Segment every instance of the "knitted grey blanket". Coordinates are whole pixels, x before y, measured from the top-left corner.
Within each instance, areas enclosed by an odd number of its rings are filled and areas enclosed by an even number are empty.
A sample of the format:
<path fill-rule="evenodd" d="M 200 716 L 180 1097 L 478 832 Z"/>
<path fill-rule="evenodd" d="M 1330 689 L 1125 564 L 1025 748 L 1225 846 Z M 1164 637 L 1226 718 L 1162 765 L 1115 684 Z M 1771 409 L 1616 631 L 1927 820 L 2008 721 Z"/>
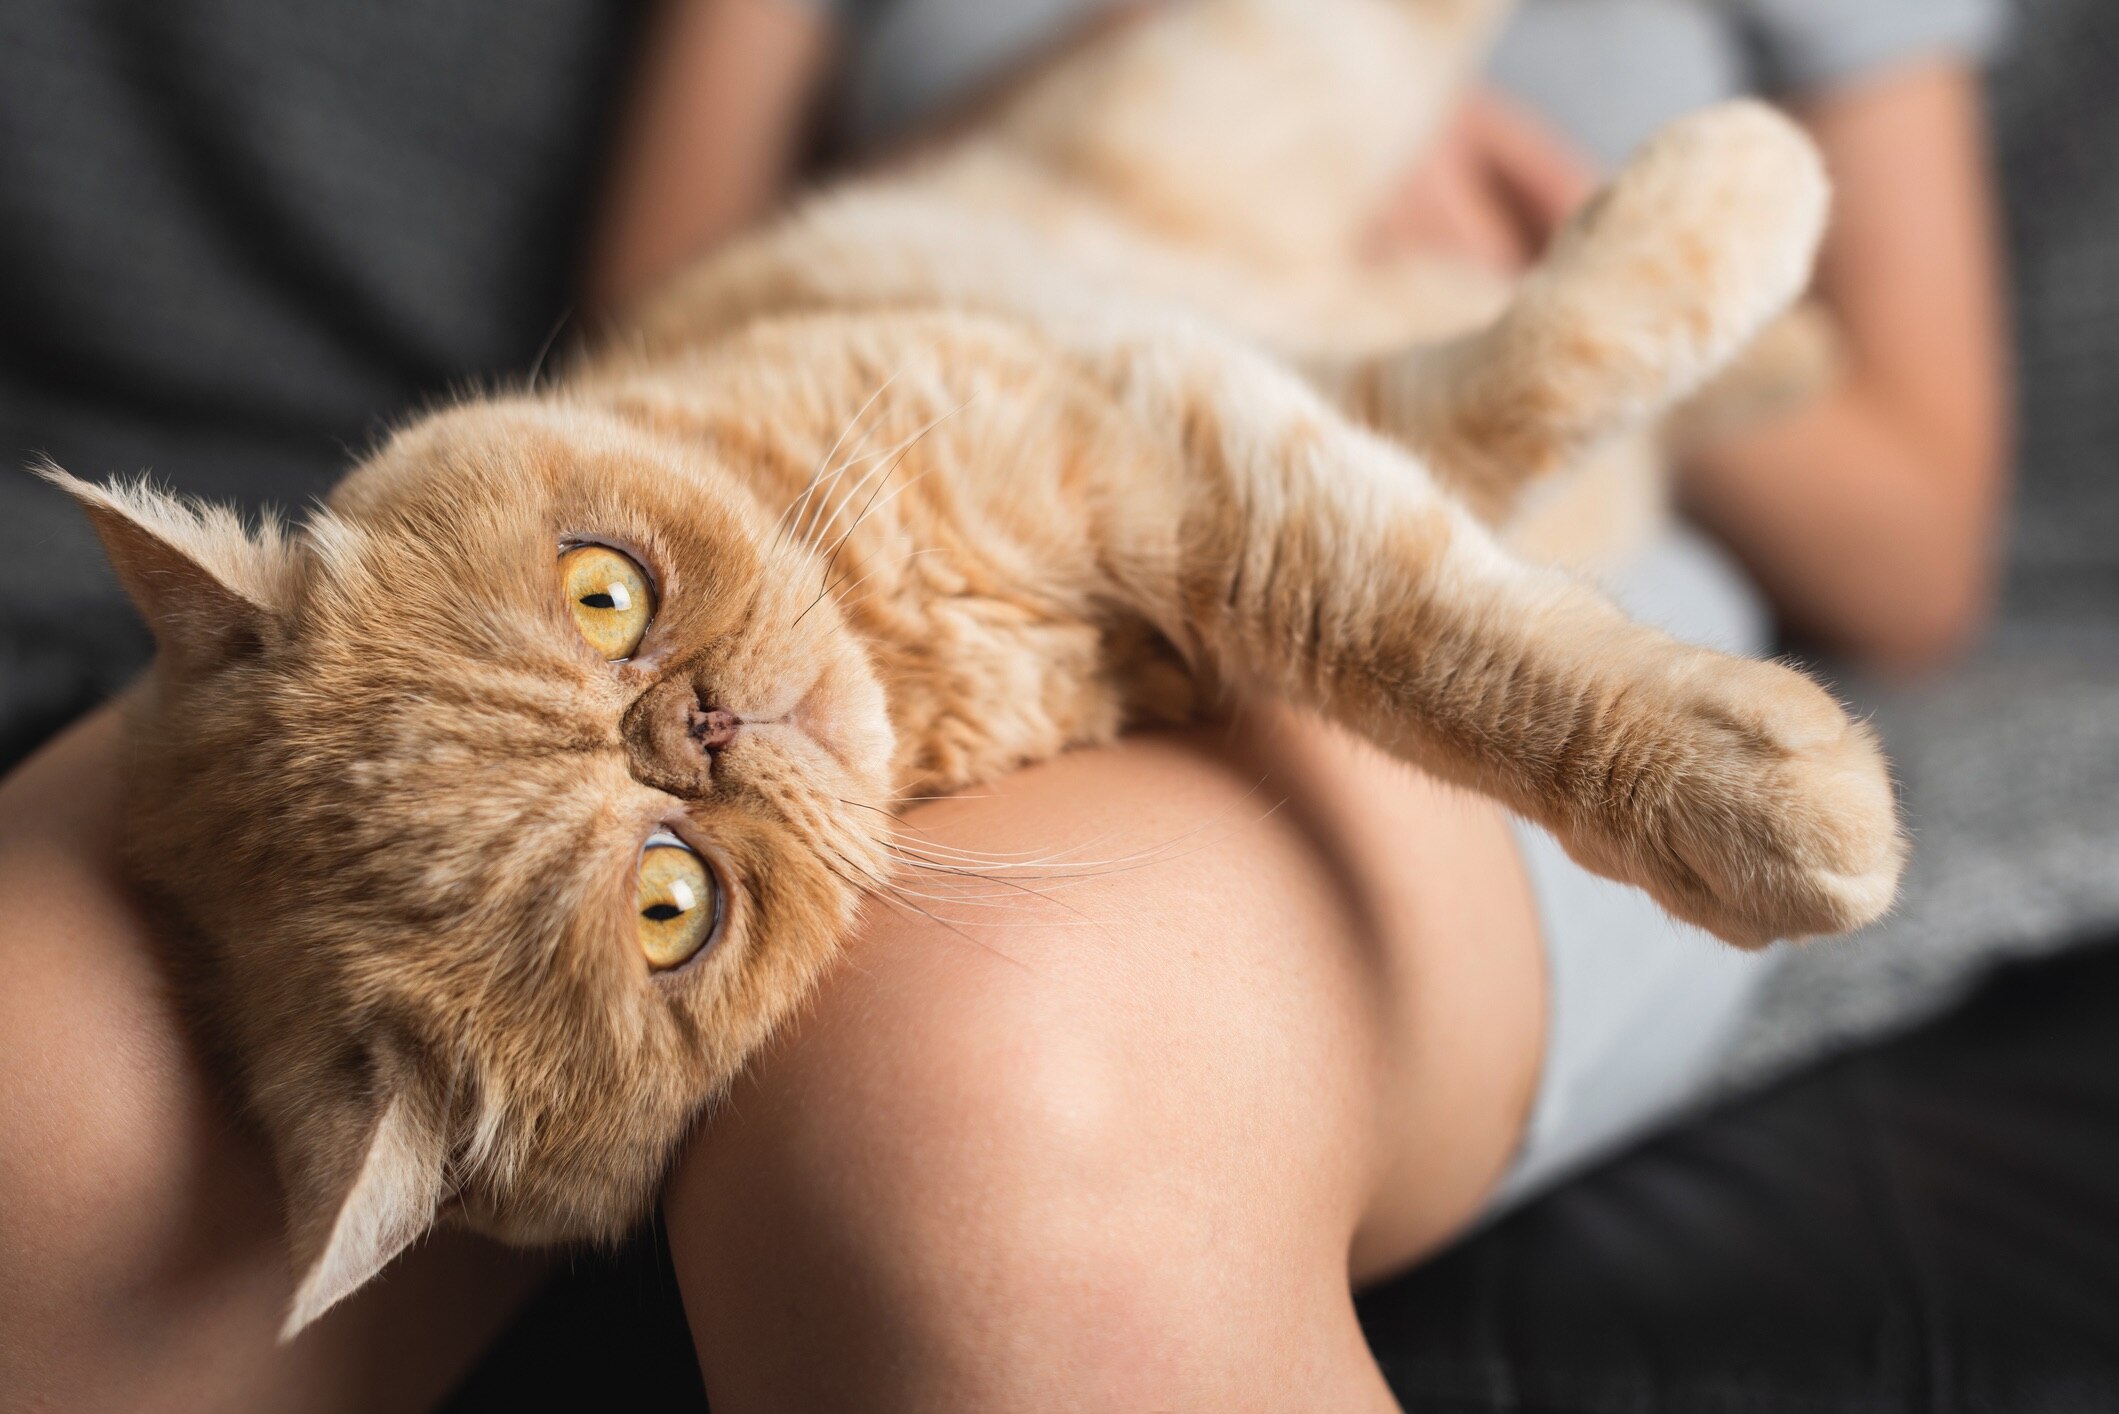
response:
<path fill-rule="evenodd" d="M 2119 934 L 2119 102 L 2119 5 L 2107 0 L 2019 0 L 2017 37 L 1993 73 L 1995 132 L 2016 285 L 2022 421 L 2010 575 L 1999 623 L 1975 657 L 1939 679 L 1892 689 L 1843 675 L 1840 690 L 1875 718 L 1898 770 L 1916 849 L 1896 915 L 1853 940 L 1809 947 L 1787 958 L 1722 1066 L 1723 1087 L 1755 1082 L 1800 1061 L 1927 1017 L 1955 1000 L 1998 962 Z"/>

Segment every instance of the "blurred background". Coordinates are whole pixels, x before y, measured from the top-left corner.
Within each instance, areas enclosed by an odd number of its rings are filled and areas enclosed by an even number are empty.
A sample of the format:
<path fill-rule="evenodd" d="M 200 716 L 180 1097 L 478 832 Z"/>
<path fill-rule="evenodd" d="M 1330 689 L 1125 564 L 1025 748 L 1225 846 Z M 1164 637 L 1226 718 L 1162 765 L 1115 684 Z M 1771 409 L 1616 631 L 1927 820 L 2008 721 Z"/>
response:
<path fill-rule="evenodd" d="M 2008 278 L 2013 475 L 1994 607 L 1975 643 L 1916 674 L 1876 672 L 1795 622 L 1782 639 L 1874 718 L 1897 765 L 1917 846 L 1903 908 L 1858 945 L 1806 951 L 1780 972 L 1725 1064 L 1724 1106 L 1552 1196 L 1368 1303 L 1371 1336 L 1411 1407 L 1454 1410 L 2119 1409 L 2119 738 L 2119 7 L 2108 0 L 2012 0 L 2005 30 L 1973 14 L 1965 43 L 1983 70 Z M 1081 7 L 1054 0 L 960 8 L 940 27 L 921 7 L 752 0 L 737 9 L 789 11 L 711 73 L 680 66 L 715 6 L 501 0 L 433 4 L 55 3 L 0 6 L 0 441 L 14 463 L 46 456 L 85 476 L 139 472 L 198 495 L 300 508 L 405 412 L 485 380 L 523 376 L 672 258 L 612 232 L 666 194 L 638 137 L 644 110 L 669 102 L 718 133 L 723 197 L 675 213 L 678 253 L 756 218 L 805 172 L 887 148 L 1060 37 Z M 26 474 L 0 476 L 0 770 L 109 697 L 144 664 L 150 647 L 77 512 Z M 682 1321 L 616 1318 L 672 1301 L 652 1240 L 613 1265 L 585 1264 L 536 1306 L 461 1395 L 466 1409 L 585 1377 L 563 1354 L 605 1341 L 685 1388 Z M 1631 141 L 1625 113 L 1551 115 L 1594 157 Z M 1653 0 L 1543 0 L 1565 26 L 1656 7 Z M 1527 40 L 1501 57 L 1526 72 L 1554 59 Z M 1787 0 L 1779 8 L 1830 14 L 1834 0 Z"/>

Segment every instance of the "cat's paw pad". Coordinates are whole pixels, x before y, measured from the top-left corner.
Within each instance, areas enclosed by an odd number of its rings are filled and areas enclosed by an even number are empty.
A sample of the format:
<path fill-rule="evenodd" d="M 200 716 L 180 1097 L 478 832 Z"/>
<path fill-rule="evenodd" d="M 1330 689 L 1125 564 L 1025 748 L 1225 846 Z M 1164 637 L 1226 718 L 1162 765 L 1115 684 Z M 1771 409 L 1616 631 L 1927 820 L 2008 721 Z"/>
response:
<path fill-rule="evenodd" d="M 1660 854 L 1673 865 L 1665 905 L 1738 946 L 1757 948 L 1778 939 L 1845 933 L 1881 917 L 1894 900 L 1907 850 L 1884 757 L 1873 733 L 1806 677 L 1778 665 L 1704 654 L 1692 662 L 1682 693 L 1687 715 L 1678 750 L 1683 767 L 1660 819 Z"/>

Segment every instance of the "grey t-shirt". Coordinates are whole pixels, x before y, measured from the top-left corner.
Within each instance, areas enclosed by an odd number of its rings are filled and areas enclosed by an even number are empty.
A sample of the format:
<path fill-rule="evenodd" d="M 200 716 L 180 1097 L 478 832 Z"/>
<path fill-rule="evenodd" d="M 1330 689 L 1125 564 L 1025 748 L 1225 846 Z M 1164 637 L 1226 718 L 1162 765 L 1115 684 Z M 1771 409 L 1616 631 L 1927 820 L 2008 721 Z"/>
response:
<path fill-rule="evenodd" d="M 1663 121 L 1703 104 L 1744 92 L 1782 95 L 1828 87 L 1928 50 L 1978 55 L 1990 52 L 2006 20 L 2001 0 L 1523 0 L 1499 42 L 1493 71 L 1496 82 L 1546 113 L 1589 152 L 1614 163 Z M 838 15 L 850 38 L 839 116 L 840 136 L 856 149 L 888 142 L 987 83 L 1117 0 L 805 0 Z"/>
<path fill-rule="evenodd" d="M 1999 0 L 1527 0 L 1504 32 L 1493 57 L 1492 76 L 1498 85 L 1541 111 L 1585 150 L 1610 165 L 1619 161 L 1661 124 L 1705 104 L 1748 92 L 1785 98 L 1842 85 L 1927 52 L 1979 58 L 1993 51 L 2007 19 Z"/>

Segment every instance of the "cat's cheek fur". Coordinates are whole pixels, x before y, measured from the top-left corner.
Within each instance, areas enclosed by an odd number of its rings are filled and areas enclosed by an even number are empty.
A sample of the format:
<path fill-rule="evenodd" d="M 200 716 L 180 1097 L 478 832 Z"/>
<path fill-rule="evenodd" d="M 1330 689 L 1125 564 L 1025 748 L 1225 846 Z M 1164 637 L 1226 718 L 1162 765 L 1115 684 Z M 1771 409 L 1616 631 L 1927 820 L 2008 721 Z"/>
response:
<path fill-rule="evenodd" d="M 816 983 L 885 862 L 882 815 L 844 803 L 886 801 L 894 744 L 883 687 L 830 602 L 804 621 L 803 644 L 724 654 L 721 686 L 786 718 L 733 744 L 699 800 L 652 791 L 630 773 L 616 720 L 641 669 L 586 660 L 552 603 L 557 520 L 619 525 L 695 591 L 659 616 L 666 637 L 745 640 L 745 616 L 792 622 L 815 597 L 819 567 L 794 558 L 772 579 L 756 567 L 765 522 L 721 483 L 694 481 L 681 463 L 599 469 L 598 452 L 637 455 L 623 426 L 578 419 L 560 429 L 577 441 L 556 458 L 545 428 L 479 409 L 421 430 L 422 477 L 387 456 L 346 488 L 379 522 L 319 516 L 300 550 L 146 491 L 114 492 L 74 483 L 165 647 L 133 711 L 128 852 L 145 889 L 170 906 L 180 991 L 273 1146 L 286 1197 L 297 1284 L 289 1335 L 364 1283 L 444 1215 L 512 1242 L 614 1240 L 642 1217 L 689 1126 Z M 715 862 L 731 907 L 725 935 L 691 965 L 651 974 L 633 936 L 633 876 L 641 843 L 673 811 Z M 463 461 L 450 429 L 554 474 L 549 491 Z M 629 524 L 613 495 L 643 485 L 660 528 Z"/>

